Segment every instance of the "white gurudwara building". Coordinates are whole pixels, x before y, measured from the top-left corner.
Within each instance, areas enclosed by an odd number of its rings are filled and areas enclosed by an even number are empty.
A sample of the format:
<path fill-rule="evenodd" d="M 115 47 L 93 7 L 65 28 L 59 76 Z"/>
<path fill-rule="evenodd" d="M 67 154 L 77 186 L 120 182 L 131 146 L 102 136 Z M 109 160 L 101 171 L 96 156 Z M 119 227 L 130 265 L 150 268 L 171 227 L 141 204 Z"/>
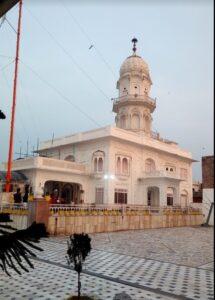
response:
<path fill-rule="evenodd" d="M 119 79 L 117 83 L 118 99 L 113 99 L 113 111 L 116 115 L 116 125 L 83 132 L 41 143 L 38 152 L 38 156 L 30 157 L 13 161 L 13 171 L 18 171 L 27 177 L 35 197 L 41 197 L 47 193 L 57 192 L 59 197 L 65 203 L 126 204 L 158 206 L 188 206 L 192 201 L 192 154 L 180 148 L 177 143 L 164 139 L 152 132 L 152 115 L 156 107 L 156 101 L 149 96 L 152 83 L 148 65 L 136 52 L 136 39 L 132 39 L 134 46 L 132 55 L 126 58 L 121 66 Z"/>

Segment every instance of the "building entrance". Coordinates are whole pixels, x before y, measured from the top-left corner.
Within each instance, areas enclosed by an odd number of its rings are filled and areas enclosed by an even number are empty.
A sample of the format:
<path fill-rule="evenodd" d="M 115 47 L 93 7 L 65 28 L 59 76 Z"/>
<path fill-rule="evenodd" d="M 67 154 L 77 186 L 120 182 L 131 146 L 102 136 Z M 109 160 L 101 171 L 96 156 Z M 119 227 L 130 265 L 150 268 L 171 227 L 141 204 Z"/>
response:
<path fill-rule="evenodd" d="M 82 189 L 81 190 L 81 185 L 77 183 L 69 183 L 53 181 L 48 181 L 45 183 L 44 190 L 44 194 L 46 195 L 50 195 L 52 204 L 78 204 L 82 203 L 81 195 Z"/>
<path fill-rule="evenodd" d="M 147 201 L 148 206 L 157 207 L 159 207 L 159 188 L 157 187 L 148 187 L 147 194 Z"/>

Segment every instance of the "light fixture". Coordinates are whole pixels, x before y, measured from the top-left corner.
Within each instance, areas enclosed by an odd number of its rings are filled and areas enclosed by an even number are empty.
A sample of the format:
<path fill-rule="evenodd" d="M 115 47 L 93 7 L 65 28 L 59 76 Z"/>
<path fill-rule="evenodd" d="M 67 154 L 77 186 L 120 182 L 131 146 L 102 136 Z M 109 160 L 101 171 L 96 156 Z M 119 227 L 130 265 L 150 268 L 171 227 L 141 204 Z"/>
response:
<path fill-rule="evenodd" d="M 104 179 L 108 180 L 106 179 L 110 179 L 114 180 L 115 179 L 115 175 L 110 174 L 109 176 L 109 174 L 105 174 L 104 177 Z"/>

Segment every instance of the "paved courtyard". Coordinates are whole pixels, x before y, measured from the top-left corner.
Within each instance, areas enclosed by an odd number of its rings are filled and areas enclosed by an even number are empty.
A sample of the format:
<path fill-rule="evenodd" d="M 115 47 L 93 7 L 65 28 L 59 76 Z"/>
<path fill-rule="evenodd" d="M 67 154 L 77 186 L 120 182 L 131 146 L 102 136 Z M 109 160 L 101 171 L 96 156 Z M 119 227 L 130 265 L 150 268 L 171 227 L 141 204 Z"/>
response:
<path fill-rule="evenodd" d="M 82 277 L 82 292 L 100 300 L 113 299 L 115 294 L 126 292 L 132 300 L 177 299 L 195 299 L 210 300 L 214 299 L 213 278 L 213 228 L 193 227 L 156 229 L 97 234 L 91 235 L 93 248 L 86 262 Z M 69 295 L 77 293 L 77 277 L 75 272 L 69 268 L 65 257 L 67 246 L 67 237 L 51 237 L 41 241 L 40 245 L 45 251 L 37 253 L 37 259 L 32 260 L 36 269 L 19 276 L 13 272 L 13 277 L 9 278 L 0 272 L 0 299 L 67 299 Z"/>

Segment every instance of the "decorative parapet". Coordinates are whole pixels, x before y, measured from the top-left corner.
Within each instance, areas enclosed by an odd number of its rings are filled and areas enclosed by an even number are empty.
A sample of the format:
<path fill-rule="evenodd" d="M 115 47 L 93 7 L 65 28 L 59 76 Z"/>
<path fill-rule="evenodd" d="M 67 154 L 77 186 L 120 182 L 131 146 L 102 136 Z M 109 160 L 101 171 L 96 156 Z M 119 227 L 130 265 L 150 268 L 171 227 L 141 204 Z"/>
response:
<path fill-rule="evenodd" d="M 179 144 L 175 142 L 167 139 L 161 138 L 159 133 L 157 132 L 151 131 L 150 135 L 151 137 L 152 138 L 159 141 L 164 142 L 164 143 L 173 145 L 177 146 Z"/>
<path fill-rule="evenodd" d="M 94 216 L 105 215 L 110 216 L 125 215 L 129 216 L 136 215 L 182 215 L 186 214 L 190 215 L 202 214 L 201 208 L 195 208 L 191 206 L 187 207 L 172 206 L 154 207 L 142 205 L 96 205 L 92 204 L 86 205 L 60 205 L 49 205 L 50 216 L 90 216 L 90 215 Z M 5 204 L 0 207 L 0 211 L 14 215 L 28 215 L 29 211 L 29 205 L 26 203 L 22 203 L 20 204 Z"/>
<path fill-rule="evenodd" d="M 150 97 L 147 95 L 129 94 L 117 98 L 113 98 L 111 99 L 113 102 L 113 111 L 116 112 L 118 111 L 118 107 L 129 103 L 132 104 L 141 104 L 141 103 L 149 107 L 152 113 L 156 107 L 156 99 L 154 99 Z"/>
<path fill-rule="evenodd" d="M 175 206 L 167 207 L 169 206 L 158 207 L 154 207 L 142 205 L 95 205 L 91 204 L 87 205 L 63 205 L 65 204 L 53 205 L 51 204 L 49 207 L 50 215 L 53 216 L 100 216 L 130 216 L 153 215 L 198 215 L 202 214 L 201 208 L 195 208 L 191 206 L 187 207 L 179 207 Z M 5 213 L 8 213 L 12 215 L 28 215 L 29 211 L 28 203 L 22 203 L 20 204 L 5 204 L 1 206 L 0 210 Z"/>
<path fill-rule="evenodd" d="M 153 207 L 141 205 L 136 206 L 134 205 L 130 206 L 122 205 L 67 205 L 50 205 L 50 215 L 55 217 L 66 216 L 66 217 L 73 216 L 106 216 L 104 215 L 111 216 L 126 216 L 157 215 L 190 215 L 194 214 L 201 215 L 202 213 L 201 208 L 185 207 Z"/>
<path fill-rule="evenodd" d="M 130 94 L 129 95 L 125 95 L 120 97 L 110 99 L 113 101 L 113 104 L 118 104 L 120 102 L 127 101 L 131 98 L 133 98 L 137 99 L 141 101 L 147 101 L 156 106 L 156 99 L 154 99 L 150 97 L 147 95 Z"/>
<path fill-rule="evenodd" d="M 60 171 L 71 172 L 81 174 L 86 173 L 86 166 L 82 164 L 79 164 L 75 162 L 66 161 L 62 160 L 37 156 L 39 157 L 31 157 L 23 159 L 13 161 L 12 165 L 12 169 L 15 170 L 34 169 L 38 168 L 39 169 L 43 169 Z M 5 166 L 6 168 L 6 163 Z"/>
<path fill-rule="evenodd" d="M 168 178 L 178 180 L 183 180 L 179 174 L 174 172 L 170 172 L 161 170 L 160 171 L 144 172 L 143 171 L 143 175 L 142 178 L 137 179 L 140 181 L 146 178 Z"/>

